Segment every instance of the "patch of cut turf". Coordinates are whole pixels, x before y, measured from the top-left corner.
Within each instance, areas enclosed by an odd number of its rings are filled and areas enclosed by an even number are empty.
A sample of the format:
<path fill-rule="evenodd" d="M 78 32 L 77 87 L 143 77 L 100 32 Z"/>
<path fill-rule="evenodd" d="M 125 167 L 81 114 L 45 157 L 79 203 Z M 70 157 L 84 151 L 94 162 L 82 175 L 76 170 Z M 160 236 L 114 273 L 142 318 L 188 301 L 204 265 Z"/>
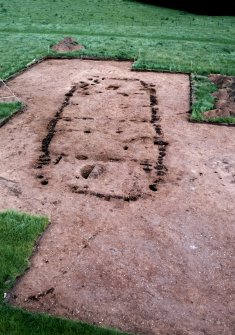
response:
<path fill-rule="evenodd" d="M 192 109 L 191 120 L 201 122 L 219 123 L 228 124 L 235 124 L 235 117 L 218 117 L 209 119 L 204 117 L 204 112 L 211 110 L 215 108 L 215 97 L 211 94 L 217 90 L 216 85 L 209 80 L 207 76 L 199 75 L 192 75 L 191 77 L 192 83 L 191 81 L 192 87 Z"/>
<path fill-rule="evenodd" d="M 48 218 L 42 217 L 32 216 L 15 212 L 15 211 L 0 212 L 0 253 L 1 257 L 0 278 L 0 302 L 3 303 L 3 295 L 11 288 L 17 277 L 24 272 L 29 265 L 28 259 L 30 256 L 36 240 L 48 224 Z"/>
<path fill-rule="evenodd" d="M 42 233 L 49 223 L 47 217 L 33 216 L 13 211 L 0 212 L 0 258 L 1 262 L 0 269 L 0 335 L 56 335 L 60 334 L 67 335 L 126 335 L 116 330 L 105 329 L 79 322 L 72 321 L 43 314 L 32 313 L 10 306 L 5 300 L 6 293 L 11 289 L 17 277 L 23 273 L 29 265 L 29 259 L 37 239 Z"/>
<path fill-rule="evenodd" d="M 13 114 L 21 109 L 22 109 L 23 105 L 21 102 L 0 102 L 0 122 Z"/>
<path fill-rule="evenodd" d="M 217 89 L 216 85 L 211 82 L 208 78 L 207 76 L 197 75 L 193 75 L 191 76 L 192 82 L 191 81 L 192 87 L 192 112 L 191 119 L 195 121 L 204 121 L 203 113 L 209 110 L 215 109 L 214 108 L 215 100 L 215 97 L 213 97 L 212 93 L 216 91 Z"/>

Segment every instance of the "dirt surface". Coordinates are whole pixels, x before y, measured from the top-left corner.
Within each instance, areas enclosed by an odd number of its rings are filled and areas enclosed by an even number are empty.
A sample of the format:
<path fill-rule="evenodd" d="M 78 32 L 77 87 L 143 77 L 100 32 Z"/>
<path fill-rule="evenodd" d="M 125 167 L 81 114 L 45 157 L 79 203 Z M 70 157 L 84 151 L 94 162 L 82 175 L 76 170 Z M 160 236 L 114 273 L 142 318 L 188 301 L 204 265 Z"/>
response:
<path fill-rule="evenodd" d="M 218 90 L 214 93 L 213 94 L 216 99 L 216 109 L 206 112 L 204 114 L 207 118 L 224 117 L 235 116 L 235 76 L 231 76 L 217 75 L 213 74 L 215 75 L 210 75 L 209 78 L 218 88 Z"/>
<path fill-rule="evenodd" d="M 13 93 L 6 84 L 7 83 L 3 82 L 0 78 L 0 103 L 2 103 L 18 101 L 18 98 L 14 95 L 14 91 Z"/>
<path fill-rule="evenodd" d="M 9 82 L 9 86 L 28 106 L 25 112 L 11 120 L 1 129 L 0 153 L 0 209 L 14 208 L 26 212 L 49 215 L 52 223 L 45 233 L 31 262 L 32 266 L 19 281 L 9 296 L 11 303 L 30 310 L 41 311 L 140 334 L 170 335 L 197 335 L 234 334 L 232 265 L 234 260 L 233 244 L 235 208 L 234 203 L 235 191 L 234 128 L 188 123 L 189 97 L 189 79 L 187 75 L 130 71 L 132 65 L 127 62 L 117 62 L 78 60 L 47 60 Z"/>
<path fill-rule="evenodd" d="M 57 44 L 53 46 L 52 47 L 51 49 L 58 52 L 64 52 L 75 51 L 79 50 L 84 49 L 84 46 L 79 44 L 78 43 L 76 40 L 70 37 L 65 37 L 64 39 Z"/>

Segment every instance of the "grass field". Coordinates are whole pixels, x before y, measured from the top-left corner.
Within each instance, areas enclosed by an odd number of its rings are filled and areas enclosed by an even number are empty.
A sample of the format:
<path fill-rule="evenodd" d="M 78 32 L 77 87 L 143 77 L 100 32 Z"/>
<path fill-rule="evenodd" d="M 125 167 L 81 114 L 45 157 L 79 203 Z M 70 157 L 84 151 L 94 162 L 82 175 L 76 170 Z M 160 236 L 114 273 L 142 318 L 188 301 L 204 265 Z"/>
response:
<path fill-rule="evenodd" d="M 11 211 L 0 212 L 0 257 L 1 261 L 0 272 L 0 335 L 56 335 L 60 334 L 67 335 L 88 335 L 92 334 L 97 335 L 125 335 L 117 331 L 100 328 L 94 326 L 53 317 L 42 314 L 36 314 L 27 312 L 20 309 L 9 306 L 5 301 L 6 294 L 13 285 L 17 277 L 22 274 L 29 265 L 28 259 L 32 252 L 35 241 L 44 230 L 48 224 L 48 219 L 44 217 L 32 216 Z"/>
<path fill-rule="evenodd" d="M 235 17 L 207 17 L 190 14 L 184 12 L 152 6 L 132 1 L 88 0 L 75 1 L 71 0 L 25 0 L 21 1 L 15 0 L 10 1 L 0 0 L 0 77 L 5 78 L 19 70 L 35 58 L 42 57 L 48 53 L 48 47 L 67 35 L 77 38 L 87 48 L 82 53 L 99 57 L 110 57 L 135 59 L 135 68 L 191 72 L 199 74 L 216 73 L 235 75 L 235 23 Z"/>
<path fill-rule="evenodd" d="M 70 0 L 25 0 L 21 1 L 15 0 L 10 1 L 1 0 L 0 5 L 0 78 L 5 79 L 24 68 L 29 63 L 38 58 L 54 54 L 50 50 L 50 46 L 54 44 L 66 36 L 72 36 L 87 48 L 79 52 L 74 52 L 70 57 L 86 55 L 102 58 L 130 59 L 135 61 L 133 67 L 137 69 L 146 69 L 194 73 L 200 75 L 205 75 L 211 73 L 218 73 L 230 75 L 235 75 L 235 17 L 207 17 L 174 10 L 147 5 L 139 2 L 119 0 L 114 1 L 106 0 L 82 0 L 78 1 Z M 209 93 L 204 97 L 210 100 Z M 192 115 L 198 115 L 198 111 Z M 201 113 L 206 110 L 201 109 Z"/>

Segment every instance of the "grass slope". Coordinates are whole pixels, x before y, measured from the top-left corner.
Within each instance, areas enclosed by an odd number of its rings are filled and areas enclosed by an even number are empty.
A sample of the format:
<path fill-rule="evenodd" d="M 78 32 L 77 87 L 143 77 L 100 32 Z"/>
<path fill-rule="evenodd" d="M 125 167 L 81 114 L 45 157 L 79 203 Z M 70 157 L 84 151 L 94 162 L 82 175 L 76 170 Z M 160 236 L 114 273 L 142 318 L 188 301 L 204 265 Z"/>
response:
<path fill-rule="evenodd" d="M 24 68 L 35 59 L 54 54 L 49 47 L 68 35 L 73 37 L 86 47 L 83 51 L 71 53 L 68 57 L 74 57 L 85 55 L 101 58 L 128 59 L 134 60 L 133 69 L 181 72 L 191 73 L 206 76 L 211 73 L 218 73 L 226 75 L 235 75 L 235 16 L 204 16 L 187 13 L 182 11 L 148 5 L 136 1 L 120 0 L 113 1 L 109 0 L 22 0 L 0 0 L 0 78 L 5 79 Z M 192 119 L 197 120 L 204 118 L 195 104 L 193 108 Z M 210 105 L 210 88 L 204 95 L 203 101 L 198 103 L 205 105 L 205 100 Z M 197 88 L 194 95 L 201 92 Z M 200 101 L 200 93 L 195 100 Z M 230 122 L 234 123 L 234 118 L 229 118 Z"/>
<path fill-rule="evenodd" d="M 76 38 L 86 46 L 86 50 L 76 54 L 83 53 L 99 57 L 110 57 L 136 59 L 135 68 L 191 72 L 199 74 L 218 73 L 235 75 L 235 17 L 206 17 L 169 9 L 152 6 L 132 1 L 114 0 L 81 0 L 77 1 L 71 0 L 0 0 L 0 77 L 5 78 L 21 69 L 29 62 L 48 53 L 48 46 L 58 41 L 67 34 Z"/>
<path fill-rule="evenodd" d="M 50 46 L 56 43 L 67 35 L 74 37 L 87 48 L 83 50 L 70 54 L 69 57 L 74 57 L 86 55 L 102 58 L 130 59 L 135 60 L 134 69 L 163 71 L 186 72 L 205 76 L 210 73 L 218 73 L 230 75 L 235 75 L 235 17 L 231 16 L 203 16 L 187 13 L 182 11 L 158 7 L 128 0 L 81 0 L 77 1 L 71 0 L 0 0 L 0 78 L 5 79 L 22 69 L 34 60 L 49 55 L 56 55 L 50 50 Z M 204 97 L 204 104 L 206 97 L 210 103 L 209 90 Z M 199 112 L 197 108 L 197 117 L 191 116 L 195 120 L 199 119 Z M 201 99 L 199 94 L 197 100 Z"/>
<path fill-rule="evenodd" d="M 230 75 L 235 75 L 235 17 L 200 16 L 180 11 L 148 5 L 139 2 L 124 0 L 113 1 L 109 0 L 21 0 L 1 0 L 0 5 L 0 78 L 5 79 L 22 69 L 33 60 L 49 55 L 56 55 L 50 50 L 51 46 L 67 35 L 72 36 L 78 40 L 81 44 L 85 45 L 86 49 L 68 56 L 73 57 L 86 55 L 104 58 L 134 59 L 134 69 L 183 72 L 193 73 L 199 75 L 206 75 L 210 73 L 218 73 Z M 207 96 L 209 104 L 211 99 L 208 91 L 204 98 L 204 102 Z M 197 108 L 197 116 L 195 120 L 199 119 L 199 112 Z M 199 94 L 197 100 L 201 99 Z M 195 112 L 192 117 L 194 119 Z"/>
<path fill-rule="evenodd" d="M 60 334 L 67 335 L 113 335 L 124 334 L 114 330 L 105 329 L 86 324 L 53 317 L 42 314 L 36 314 L 27 312 L 20 309 L 11 307 L 5 302 L 4 297 L 13 285 L 17 277 L 22 274 L 29 265 L 29 258 L 36 240 L 48 224 L 48 219 L 44 217 L 32 216 L 11 211 L 0 212 L 0 257 L 1 261 L 0 272 L 0 335 L 56 335 Z"/>

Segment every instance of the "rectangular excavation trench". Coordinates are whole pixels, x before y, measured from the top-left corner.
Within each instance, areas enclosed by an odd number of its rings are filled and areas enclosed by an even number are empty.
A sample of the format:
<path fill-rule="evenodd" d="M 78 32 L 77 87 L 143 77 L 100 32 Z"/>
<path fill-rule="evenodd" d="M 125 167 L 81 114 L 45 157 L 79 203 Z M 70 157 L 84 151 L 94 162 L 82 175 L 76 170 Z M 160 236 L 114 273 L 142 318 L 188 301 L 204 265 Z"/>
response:
<path fill-rule="evenodd" d="M 40 171 L 37 177 L 43 186 L 54 182 L 48 171 L 51 167 L 59 183 L 64 177 L 67 183 L 69 179 L 68 171 L 73 171 L 69 189 L 74 193 L 97 197 L 108 201 L 112 199 L 127 201 L 136 201 L 142 197 L 151 197 L 151 192 L 156 192 L 167 171 L 164 160 L 168 143 L 164 140 L 164 136 L 161 126 L 161 119 L 158 107 L 155 85 L 135 78 L 113 78 L 96 76 L 82 79 L 79 83 L 73 84 L 71 89 L 66 93 L 62 105 L 48 123 L 46 136 L 42 139 L 41 152 L 34 168 Z M 47 172 L 44 177 L 44 166 Z M 67 163 L 65 168 L 63 162 Z"/>
<path fill-rule="evenodd" d="M 194 305 L 190 301 L 199 299 L 201 289 L 206 297 L 203 307 L 210 310 L 211 320 L 216 319 L 219 314 L 214 305 L 209 286 L 205 285 L 206 269 L 218 261 L 217 256 L 209 257 L 210 251 L 190 255 L 194 237 L 202 230 L 209 230 L 200 239 L 215 233 L 211 225 L 213 213 L 210 206 L 206 207 L 207 195 L 202 196 L 206 184 L 210 190 L 217 190 L 221 187 L 214 180 L 202 179 L 197 192 L 192 193 L 192 166 L 197 166 L 203 157 L 208 157 L 201 140 L 209 131 L 203 126 L 187 124 L 187 113 L 189 109 L 189 80 L 188 75 L 131 71 L 131 64 L 127 62 L 118 62 L 79 60 L 47 60 L 20 75 L 9 82 L 9 87 L 28 105 L 24 113 L 15 117 L 1 129 L 0 191 L 2 195 L 0 208 L 12 208 L 49 216 L 52 223 L 44 235 L 31 261 L 31 267 L 19 280 L 9 296 L 10 303 L 34 311 L 39 311 L 143 334 L 168 334 L 176 330 L 183 335 L 186 328 L 193 335 L 200 328 L 204 313 L 199 303 Z M 220 136 L 230 139 L 232 135 L 230 129 L 214 134 L 214 141 L 211 145 L 210 155 L 217 155 Z M 209 320 L 203 325 L 208 332 L 221 329 L 219 324 L 212 326 Z M 227 194 L 224 199 L 227 204 L 232 192 L 229 186 L 229 180 L 226 176 Z M 203 175 L 211 175 L 211 163 L 205 163 Z M 230 330 L 230 322 L 222 318 L 220 322 Z M 195 276 L 194 268 L 204 274 L 200 277 Z M 212 250 L 214 246 L 211 240 L 205 244 Z M 225 311 L 228 306 L 225 302 L 220 308 Z M 223 295 L 223 300 L 228 302 L 228 297 Z M 225 279 L 221 272 L 221 283 Z M 216 220 L 220 220 L 220 210 Z M 220 156 L 225 154 L 221 148 Z"/>

